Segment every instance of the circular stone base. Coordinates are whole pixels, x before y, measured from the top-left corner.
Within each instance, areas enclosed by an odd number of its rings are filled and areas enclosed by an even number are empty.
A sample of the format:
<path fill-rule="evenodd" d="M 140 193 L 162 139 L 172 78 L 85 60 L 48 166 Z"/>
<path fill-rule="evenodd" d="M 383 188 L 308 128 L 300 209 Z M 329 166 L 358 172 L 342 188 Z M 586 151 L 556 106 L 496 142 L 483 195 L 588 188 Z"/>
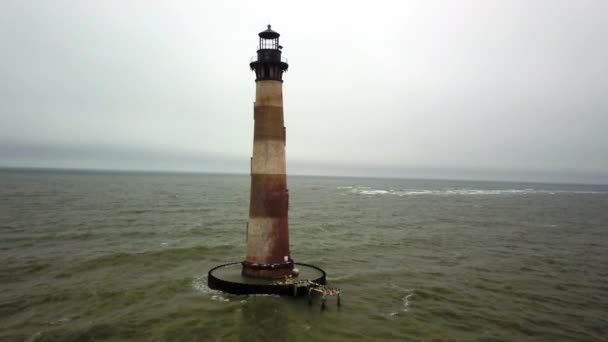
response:
<path fill-rule="evenodd" d="M 242 265 L 239 261 L 214 267 L 208 273 L 208 286 L 213 289 L 233 294 L 270 294 L 294 296 L 307 295 L 307 287 L 303 285 L 297 285 L 295 289 L 293 284 L 277 284 L 277 279 L 268 279 L 247 277 L 242 275 Z M 299 263 L 294 263 L 294 268 L 299 268 L 299 275 L 291 279 L 297 281 L 308 280 L 323 285 L 326 283 L 326 272 L 316 266 Z"/>

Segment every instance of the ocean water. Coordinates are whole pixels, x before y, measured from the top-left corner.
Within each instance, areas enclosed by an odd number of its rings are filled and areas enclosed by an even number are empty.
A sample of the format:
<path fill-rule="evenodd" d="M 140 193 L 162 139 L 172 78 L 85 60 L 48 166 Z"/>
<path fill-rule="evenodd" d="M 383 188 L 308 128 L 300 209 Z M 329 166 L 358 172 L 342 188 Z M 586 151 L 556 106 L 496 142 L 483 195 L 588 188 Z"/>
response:
<path fill-rule="evenodd" d="M 248 175 L 174 174 L 27 170 L 0 170 L 0 341 L 99 341 L 103 340 L 180 341 L 350 341 L 429 340 L 494 341 L 608 341 L 608 186 L 312 177 L 289 176 L 291 249 L 294 261 L 315 264 L 327 270 L 329 283 L 342 289 L 342 306 L 338 308 L 331 297 L 324 312 L 317 301 L 310 307 L 305 299 L 270 296 L 234 296 L 211 290 L 206 285 L 206 271 L 217 264 L 243 260 L 249 191 Z"/>

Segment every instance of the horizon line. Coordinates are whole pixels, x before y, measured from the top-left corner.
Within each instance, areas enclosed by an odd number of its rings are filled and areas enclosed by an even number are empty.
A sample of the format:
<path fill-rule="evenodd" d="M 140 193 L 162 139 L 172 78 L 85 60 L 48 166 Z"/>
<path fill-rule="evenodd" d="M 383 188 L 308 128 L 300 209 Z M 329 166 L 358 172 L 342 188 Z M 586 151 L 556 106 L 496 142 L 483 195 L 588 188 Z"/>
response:
<path fill-rule="evenodd" d="M 109 173 L 138 173 L 161 174 L 194 174 L 217 175 L 250 176 L 250 173 L 241 172 L 221 171 L 187 170 L 163 169 L 131 169 L 101 168 L 91 168 L 39 166 L 6 166 L 0 165 L 0 171 L 69 171 L 76 171 L 93 173 L 96 172 L 100 173 L 104 172 Z M 406 180 L 424 180 L 447 181 L 482 182 L 508 183 L 541 184 L 580 185 L 598 186 L 608 185 L 608 183 L 596 183 L 569 181 L 548 181 L 528 180 L 524 181 L 518 180 L 499 179 L 477 178 L 465 178 L 419 177 L 395 176 L 369 176 L 318 174 L 291 173 L 287 176 L 325 178 L 341 178 L 364 179 L 383 179 Z"/>

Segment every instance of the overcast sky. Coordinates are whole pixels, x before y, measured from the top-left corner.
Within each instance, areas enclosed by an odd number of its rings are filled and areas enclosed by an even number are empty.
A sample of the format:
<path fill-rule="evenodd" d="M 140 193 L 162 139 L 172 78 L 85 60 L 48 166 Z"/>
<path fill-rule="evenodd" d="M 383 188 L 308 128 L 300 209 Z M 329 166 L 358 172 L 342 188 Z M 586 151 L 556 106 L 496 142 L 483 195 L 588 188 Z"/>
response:
<path fill-rule="evenodd" d="M 2 0 L 0 8 L 0 166 L 75 167 L 92 168 L 248 172 L 252 145 L 253 125 L 254 75 L 247 66 L 256 49 L 257 35 L 269 22 L 278 31 L 290 66 L 283 80 L 289 173 L 378 176 L 596 182 L 608 183 L 608 1 L 514 1 L 307 1 L 118 1 Z"/>

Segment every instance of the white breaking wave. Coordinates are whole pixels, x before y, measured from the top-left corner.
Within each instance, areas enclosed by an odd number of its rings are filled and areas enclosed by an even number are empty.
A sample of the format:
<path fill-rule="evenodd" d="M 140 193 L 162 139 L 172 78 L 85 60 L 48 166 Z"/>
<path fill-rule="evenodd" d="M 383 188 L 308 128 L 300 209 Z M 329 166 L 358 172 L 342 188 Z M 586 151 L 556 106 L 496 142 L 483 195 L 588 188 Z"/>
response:
<path fill-rule="evenodd" d="M 194 278 L 192 284 L 192 288 L 197 291 L 206 294 L 219 294 L 222 292 L 214 290 L 208 287 L 207 282 L 207 275 L 205 275 L 200 277 Z"/>
<path fill-rule="evenodd" d="M 413 296 L 413 293 L 410 293 L 406 295 L 402 298 L 403 303 L 403 307 L 402 311 L 405 312 L 409 311 L 410 303 L 409 299 Z"/>
<path fill-rule="evenodd" d="M 196 278 L 194 278 L 192 283 L 192 287 L 195 291 L 200 292 L 206 295 L 210 295 L 211 300 L 222 302 L 230 302 L 230 299 L 223 296 L 225 294 L 220 291 L 214 290 L 208 287 L 207 282 L 207 275 Z"/>
<path fill-rule="evenodd" d="M 428 195 L 438 195 L 442 196 L 455 195 L 504 195 L 537 194 L 547 194 L 551 195 L 558 194 L 608 194 L 608 192 L 596 191 L 580 191 L 558 190 L 517 189 L 443 189 L 439 190 L 417 189 L 396 190 L 372 189 L 368 187 L 338 187 L 338 189 L 347 189 L 356 194 L 367 195 L 386 195 L 405 196 Z"/>
<path fill-rule="evenodd" d="M 400 315 L 402 313 L 406 313 L 409 311 L 410 307 L 410 299 L 413 295 L 413 291 L 410 289 L 405 289 L 406 293 L 401 299 L 402 303 L 402 307 L 400 311 L 395 311 L 388 313 L 389 317 L 392 317 Z"/>
<path fill-rule="evenodd" d="M 231 296 L 233 300 L 235 297 L 227 294 L 221 291 L 216 290 L 212 289 L 208 286 L 207 275 L 193 278 L 192 286 L 193 290 L 194 290 L 210 297 L 210 299 L 215 301 L 222 302 L 231 302 Z M 272 294 L 252 294 L 247 297 L 280 297 L 280 296 Z M 247 303 L 247 299 L 243 299 L 239 301 L 242 304 Z M 235 298 L 237 299 L 242 298 L 242 296 Z"/>
<path fill-rule="evenodd" d="M 390 191 L 382 190 L 359 190 L 359 193 L 364 194 L 368 194 L 372 195 L 377 194 L 385 194 L 390 193 Z"/>

